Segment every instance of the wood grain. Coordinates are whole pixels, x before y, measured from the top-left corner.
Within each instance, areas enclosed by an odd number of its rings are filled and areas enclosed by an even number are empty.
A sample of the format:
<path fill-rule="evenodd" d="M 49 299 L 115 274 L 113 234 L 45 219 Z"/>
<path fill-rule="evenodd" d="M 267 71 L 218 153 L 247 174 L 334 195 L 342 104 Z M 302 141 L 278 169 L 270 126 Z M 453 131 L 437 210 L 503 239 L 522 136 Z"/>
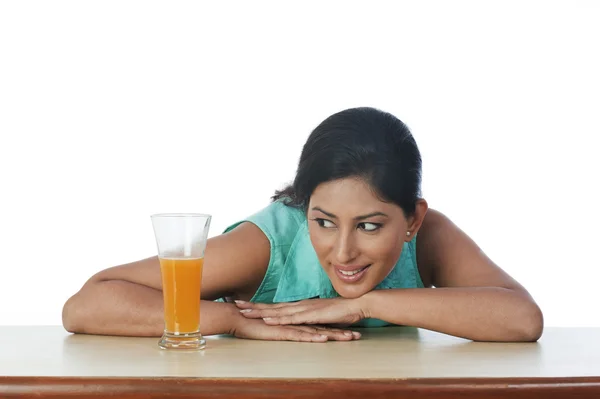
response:
<path fill-rule="evenodd" d="M 554 378 L 474 378 L 448 379 L 383 379 L 379 380 L 315 379 L 214 379 L 192 378 L 84 378 L 62 377 L 0 377 L 0 398 L 17 398 L 32 397 L 48 399 L 52 398 L 90 398 L 115 397 L 135 399 L 164 398 L 209 398 L 214 399 L 235 397 L 240 399 L 277 398 L 407 398 L 445 399 L 454 398 L 510 398 L 515 399 L 537 397 L 550 399 L 567 398 L 600 398 L 600 377 Z"/>

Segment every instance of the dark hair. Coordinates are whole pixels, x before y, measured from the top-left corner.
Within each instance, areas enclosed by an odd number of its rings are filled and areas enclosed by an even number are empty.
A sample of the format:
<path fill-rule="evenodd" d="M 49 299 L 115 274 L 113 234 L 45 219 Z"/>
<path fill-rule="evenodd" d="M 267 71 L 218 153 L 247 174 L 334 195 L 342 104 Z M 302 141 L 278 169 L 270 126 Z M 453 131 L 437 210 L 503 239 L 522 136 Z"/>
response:
<path fill-rule="evenodd" d="M 295 179 L 292 184 L 280 191 L 276 191 L 272 201 L 282 200 L 285 204 L 306 210 L 310 197 L 319 184 L 343 178 L 356 177 L 364 179 L 383 202 L 392 202 L 401 207 L 407 217 L 414 213 L 417 200 L 421 197 L 421 173 L 422 163 L 420 153 L 416 143 L 407 126 L 392 114 L 368 107 L 346 109 L 327 118 L 313 130 L 303 147 Z"/>

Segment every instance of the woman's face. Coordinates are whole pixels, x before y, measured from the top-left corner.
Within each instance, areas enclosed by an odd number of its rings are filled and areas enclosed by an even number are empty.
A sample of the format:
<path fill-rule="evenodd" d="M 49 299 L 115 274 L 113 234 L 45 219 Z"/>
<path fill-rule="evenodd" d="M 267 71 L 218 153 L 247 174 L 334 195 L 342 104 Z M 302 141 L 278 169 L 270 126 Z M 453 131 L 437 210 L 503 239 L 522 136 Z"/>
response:
<path fill-rule="evenodd" d="M 375 288 L 391 271 L 400 257 L 404 242 L 409 241 L 414 235 L 407 236 L 409 222 L 405 217 L 401 208 L 395 204 L 383 202 L 374 194 L 367 183 L 357 178 L 346 178 L 321 184 L 315 190 L 310 199 L 307 213 L 311 242 L 324 269 L 337 293 L 346 298 L 356 298 Z"/>

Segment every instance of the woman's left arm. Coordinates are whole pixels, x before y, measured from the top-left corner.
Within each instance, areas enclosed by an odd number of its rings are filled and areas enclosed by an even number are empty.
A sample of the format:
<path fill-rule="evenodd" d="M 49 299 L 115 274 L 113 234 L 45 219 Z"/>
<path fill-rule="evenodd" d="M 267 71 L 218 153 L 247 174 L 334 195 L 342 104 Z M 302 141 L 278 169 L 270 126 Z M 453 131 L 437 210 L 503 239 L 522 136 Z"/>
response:
<path fill-rule="evenodd" d="M 522 286 L 488 258 L 468 236 L 444 215 L 431 209 L 427 213 L 420 228 L 417 243 L 417 258 L 419 269 L 434 288 L 373 290 L 358 298 L 311 299 L 293 303 L 271 304 L 256 304 L 237 301 L 237 305 L 246 318 L 262 318 L 268 324 L 335 324 L 350 325 L 364 318 L 375 318 L 399 325 L 410 325 L 477 341 L 537 341 L 543 333 L 543 314 L 530 295 Z"/>
<path fill-rule="evenodd" d="M 364 316 L 380 319 L 396 324 L 420 327 L 478 341 L 537 341 L 543 333 L 543 316 L 541 310 L 523 286 L 512 278 L 485 255 L 472 239 L 441 213 L 430 209 L 420 229 L 417 244 L 417 258 L 421 269 L 431 270 L 431 283 L 437 288 L 377 290 L 369 292 L 360 298 Z"/>

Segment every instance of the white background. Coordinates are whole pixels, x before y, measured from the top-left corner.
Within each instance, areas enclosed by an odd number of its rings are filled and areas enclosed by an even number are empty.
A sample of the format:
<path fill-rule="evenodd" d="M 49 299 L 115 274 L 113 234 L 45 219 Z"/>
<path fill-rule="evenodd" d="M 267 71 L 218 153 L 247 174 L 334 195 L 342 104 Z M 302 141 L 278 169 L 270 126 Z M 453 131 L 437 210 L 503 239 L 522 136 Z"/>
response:
<path fill-rule="evenodd" d="M 600 4 L 592 1 L 416 1 L 412 2 L 354 1 L 204 1 L 4 1 L 0 3 L 0 234 L 1 256 L 0 324 L 60 324 L 62 305 L 95 271 L 155 254 L 156 250 L 149 215 L 161 211 L 212 213 L 211 237 L 221 232 L 226 226 L 266 206 L 273 191 L 292 179 L 301 147 L 311 130 L 330 114 L 349 107 L 368 105 L 392 112 L 410 126 L 421 149 L 424 162 L 423 189 L 431 207 L 441 210 L 463 228 L 496 262 L 527 287 L 543 309 L 547 326 L 600 326 L 596 305 L 600 303 L 598 247 L 599 206 L 597 137 L 600 132 Z"/>

